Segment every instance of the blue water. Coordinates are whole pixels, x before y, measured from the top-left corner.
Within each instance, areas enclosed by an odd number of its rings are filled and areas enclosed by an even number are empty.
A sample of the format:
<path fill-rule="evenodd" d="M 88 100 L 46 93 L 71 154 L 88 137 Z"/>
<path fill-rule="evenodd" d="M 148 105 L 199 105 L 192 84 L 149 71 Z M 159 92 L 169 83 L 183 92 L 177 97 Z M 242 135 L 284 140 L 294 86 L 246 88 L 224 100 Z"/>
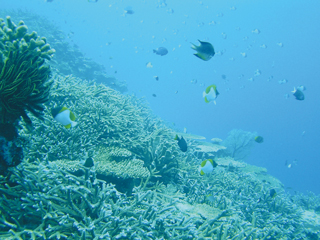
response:
<path fill-rule="evenodd" d="M 109 74 L 127 82 L 130 94 L 146 98 L 154 113 L 180 130 L 186 128 L 188 132 L 204 136 L 209 140 L 214 137 L 225 139 L 229 131 L 235 128 L 255 132 L 264 137 L 264 142 L 256 145 L 247 161 L 248 163 L 267 168 L 269 173 L 282 181 L 285 186 L 301 192 L 312 191 L 320 195 L 320 126 L 320 109 L 319 98 L 320 80 L 319 16 L 320 2 L 315 0 L 301 1 L 297 0 L 283 1 L 223 1 L 166 0 L 167 7 L 156 8 L 160 1 L 156 0 L 134 1 L 100 0 L 96 3 L 91 3 L 86 0 L 55 0 L 50 3 L 40 0 L 0 0 L 1 8 L 16 9 L 21 8 L 45 16 L 70 35 L 69 41 L 79 46 L 86 56 L 105 66 Z M 217 54 L 207 63 L 193 56 L 194 51 L 190 47 L 192 43 L 198 44 L 197 39 L 212 43 Z M 201 93 L 210 84 L 216 84 L 220 94 L 217 100 L 217 105 L 205 103 Z M 307 88 L 304 101 L 296 101 L 290 91 L 301 84 Z M 152 50 L 159 47 L 166 47 L 169 52 L 166 56 L 155 55 Z M 296 158 L 298 164 L 289 169 L 285 166 L 285 162 L 293 163 Z M 130 6 L 135 13 L 130 15 L 125 14 L 124 9 Z M 261 76 L 253 76 L 258 68 L 261 72 Z M 286 84 L 279 84 L 278 80 L 288 79 Z M 153 68 L 145 67 L 148 62 L 152 62 Z M 247 58 L 242 57 L 240 52 L 246 52 Z M 259 29 L 259 34 L 252 33 L 254 29 Z M 198 79 L 196 85 L 190 82 L 194 79 Z M 284 98 L 284 94 L 289 94 L 289 99 Z M 276 43 L 284 43 L 282 48 Z M 154 76 L 159 76 L 159 81 L 155 80 Z M 228 81 L 222 79 L 223 73 Z M 264 43 L 268 48 L 261 48 Z M 254 81 L 248 81 L 253 77 Z"/>

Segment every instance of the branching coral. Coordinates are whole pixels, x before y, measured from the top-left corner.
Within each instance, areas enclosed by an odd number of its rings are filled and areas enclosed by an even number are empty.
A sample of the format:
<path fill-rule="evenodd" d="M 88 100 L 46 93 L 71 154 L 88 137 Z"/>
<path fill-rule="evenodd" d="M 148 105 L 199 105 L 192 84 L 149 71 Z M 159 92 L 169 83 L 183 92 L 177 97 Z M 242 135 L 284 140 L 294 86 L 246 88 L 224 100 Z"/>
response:
<path fill-rule="evenodd" d="M 2 179 L 0 187 L 1 200 L 0 237 L 7 239 L 27 238 L 60 239 L 133 239 L 137 238 L 142 239 L 180 238 L 184 239 L 197 237 L 196 225 L 188 219 L 188 215 L 176 209 L 175 204 L 179 199 L 173 194 L 169 195 L 158 193 L 154 190 L 143 190 L 141 186 L 134 188 L 133 198 L 128 198 L 119 192 L 111 185 L 97 179 L 94 171 L 84 168 L 86 174 L 81 177 L 66 173 L 58 168 L 55 162 L 49 163 L 39 162 L 34 165 L 29 163 L 23 163 L 22 169 L 14 170 L 9 182 Z"/>

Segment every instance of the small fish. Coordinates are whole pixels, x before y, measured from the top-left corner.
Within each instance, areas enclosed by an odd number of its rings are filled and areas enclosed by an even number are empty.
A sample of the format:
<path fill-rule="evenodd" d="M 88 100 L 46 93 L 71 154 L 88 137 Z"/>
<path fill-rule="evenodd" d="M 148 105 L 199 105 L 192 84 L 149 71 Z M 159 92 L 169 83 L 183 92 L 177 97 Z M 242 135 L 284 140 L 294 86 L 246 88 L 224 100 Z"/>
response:
<path fill-rule="evenodd" d="M 264 141 L 263 137 L 259 136 L 257 136 L 253 139 L 258 143 L 262 143 Z"/>
<path fill-rule="evenodd" d="M 44 2 L 53 2 L 55 0 L 47 0 Z"/>
<path fill-rule="evenodd" d="M 152 94 L 153 97 L 157 97 L 157 95 L 156 94 Z"/>
<path fill-rule="evenodd" d="M 255 69 L 254 76 L 256 77 L 261 75 L 261 70 L 257 69 L 256 71 Z"/>
<path fill-rule="evenodd" d="M 133 11 L 131 6 L 129 6 L 124 9 L 124 14 L 129 14 L 130 15 L 134 14 L 134 11 Z"/>
<path fill-rule="evenodd" d="M 197 51 L 198 52 L 194 54 L 195 56 L 205 61 L 207 61 L 211 59 L 215 54 L 214 48 L 213 47 L 211 43 L 207 42 L 203 42 L 199 40 L 198 41 L 200 42 L 200 46 L 195 46 L 197 45 L 192 44 L 191 48 Z"/>
<path fill-rule="evenodd" d="M 201 176 L 202 175 L 203 177 L 203 175 L 211 173 L 216 166 L 218 165 L 215 161 L 211 159 L 206 159 L 208 160 L 204 160 L 201 164 L 200 168 L 199 168 Z"/>
<path fill-rule="evenodd" d="M 226 80 L 226 76 L 227 75 L 223 74 L 221 75 L 222 79 Z"/>
<path fill-rule="evenodd" d="M 157 8 L 163 8 L 167 6 L 166 1 L 167 0 L 158 0 Z"/>
<path fill-rule="evenodd" d="M 92 2 L 93 3 L 98 2 L 98 0 L 88 0 L 88 2 Z"/>
<path fill-rule="evenodd" d="M 153 54 L 154 53 L 161 56 L 167 55 L 168 51 L 165 47 L 160 47 L 158 48 L 153 50 Z"/>
<path fill-rule="evenodd" d="M 251 33 L 260 34 L 260 30 L 259 29 L 255 29 L 251 31 L 253 32 Z"/>
<path fill-rule="evenodd" d="M 300 100 L 304 100 L 305 96 L 304 98 L 304 93 L 298 88 L 296 89 L 295 87 L 294 90 L 292 92 L 296 99 L 302 101 Z"/>
<path fill-rule="evenodd" d="M 170 8 L 166 10 L 167 13 L 172 14 L 174 13 L 174 10 L 171 8 Z"/>
<path fill-rule="evenodd" d="M 187 150 L 187 144 L 184 138 L 183 137 L 182 135 L 180 139 L 177 134 L 174 139 L 175 140 L 179 141 L 178 142 L 178 146 L 179 146 L 181 151 L 184 152 L 188 151 Z"/>
<path fill-rule="evenodd" d="M 158 81 L 159 79 L 159 77 L 158 76 L 154 76 L 155 80 Z"/>
<path fill-rule="evenodd" d="M 244 52 L 239 53 L 243 56 L 242 57 L 246 58 L 247 56 L 248 55 Z"/>
<path fill-rule="evenodd" d="M 204 98 L 206 103 L 208 103 L 212 101 L 213 101 L 215 105 L 216 103 L 216 99 L 219 94 L 218 90 L 217 89 L 216 85 L 211 85 L 206 88 L 207 89 L 203 92 L 203 96 Z"/>
<path fill-rule="evenodd" d="M 71 127 L 75 127 L 77 124 L 78 123 L 73 121 L 75 121 L 75 116 L 68 108 L 64 107 L 56 107 L 51 110 L 52 115 L 55 120 L 61 123 L 64 127 L 68 129 Z"/>
<path fill-rule="evenodd" d="M 279 42 L 276 44 L 280 47 L 283 47 L 284 46 L 283 43 Z"/>
<path fill-rule="evenodd" d="M 147 68 L 153 68 L 153 66 L 151 62 L 148 62 L 146 65 Z"/>
<path fill-rule="evenodd" d="M 208 194 L 206 197 L 208 201 L 213 202 L 215 199 L 213 195 L 212 194 Z"/>
<path fill-rule="evenodd" d="M 276 196 L 276 192 L 275 189 L 271 189 L 270 192 L 270 197 L 273 198 Z"/>
<path fill-rule="evenodd" d="M 192 84 L 196 84 L 197 83 L 197 79 L 192 79 L 191 82 Z"/>
<path fill-rule="evenodd" d="M 83 165 L 84 166 L 89 168 L 94 166 L 94 162 L 92 158 L 90 157 L 88 157 L 85 161 Z"/>
<path fill-rule="evenodd" d="M 306 89 L 306 87 L 302 85 L 298 86 L 297 89 L 299 89 L 301 91 L 305 91 Z"/>
<path fill-rule="evenodd" d="M 288 82 L 288 80 L 286 79 L 281 79 L 283 80 L 279 80 L 278 83 L 280 84 L 284 84 Z"/>

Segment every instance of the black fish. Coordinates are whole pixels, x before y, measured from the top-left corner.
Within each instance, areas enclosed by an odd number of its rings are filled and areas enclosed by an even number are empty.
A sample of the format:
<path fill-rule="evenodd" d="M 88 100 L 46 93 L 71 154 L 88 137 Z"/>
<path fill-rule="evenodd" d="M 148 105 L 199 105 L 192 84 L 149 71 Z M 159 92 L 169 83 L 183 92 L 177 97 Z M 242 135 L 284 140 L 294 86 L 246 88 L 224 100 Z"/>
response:
<path fill-rule="evenodd" d="M 270 192 L 270 197 L 273 198 L 276 196 L 276 192 L 275 189 L 271 189 Z"/>
<path fill-rule="evenodd" d="M 179 146 L 181 151 L 184 152 L 188 151 L 187 150 L 187 144 L 184 138 L 181 136 L 180 140 L 177 134 L 176 137 L 173 139 L 178 141 L 178 146 Z"/>
<path fill-rule="evenodd" d="M 295 89 L 295 87 L 293 91 L 292 90 L 293 94 L 297 100 L 304 100 L 304 94 L 299 88 Z"/>
<path fill-rule="evenodd" d="M 92 158 L 90 157 L 88 157 L 85 162 L 84 165 L 84 166 L 89 168 L 94 166 L 94 162 Z"/>
<path fill-rule="evenodd" d="M 157 97 L 156 94 L 152 94 L 153 97 Z"/>
<path fill-rule="evenodd" d="M 135 11 L 133 11 L 131 6 L 129 6 L 125 8 L 125 14 L 130 14 L 130 15 L 135 13 L 133 12 Z"/>

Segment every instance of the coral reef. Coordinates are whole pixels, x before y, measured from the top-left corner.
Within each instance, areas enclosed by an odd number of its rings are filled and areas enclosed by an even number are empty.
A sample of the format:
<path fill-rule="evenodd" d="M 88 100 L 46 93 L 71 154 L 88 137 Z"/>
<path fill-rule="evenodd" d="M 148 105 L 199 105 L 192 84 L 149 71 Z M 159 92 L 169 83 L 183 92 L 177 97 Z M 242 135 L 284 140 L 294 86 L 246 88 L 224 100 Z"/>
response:
<path fill-rule="evenodd" d="M 238 160 L 247 156 L 252 145 L 254 134 L 234 129 L 222 145 L 202 141 L 203 137 L 186 133 L 188 152 L 181 152 L 174 138 L 175 132 L 154 116 L 143 101 L 132 96 L 124 95 L 104 85 L 70 76 L 65 76 L 56 72 L 52 78 L 52 86 L 42 112 L 42 121 L 37 114 L 28 116 L 33 124 L 35 130 L 29 131 L 28 122 L 21 121 L 19 132 L 11 124 L 7 130 L 0 128 L 0 156 L 10 156 L 0 161 L 9 161 L 15 167 L 15 154 L 24 152 L 24 161 L 14 168 L 10 168 L 5 176 L 0 176 L 0 238 L 9 240 L 22 239 L 159 239 L 213 239 L 217 240 L 236 239 L 320 239 L 319 221 L 320 197 L 310 194 L 292 196 L 285 192 L 282 182 L 267 174 L 267 169 L 250 165 Z M 66 129 L 52 118 L 50 109 L 58 106 L 67 106 L 76 116 L 78 125 L 70 129 Z M 199 175 L 199 164 L 208 157 L 214 158 L 218 165 L 211 174 Z M 87 160 L 92 160 L 93 164 L 86 165 Z M 275 190 L 276 195 L 270 193 Z"/>

